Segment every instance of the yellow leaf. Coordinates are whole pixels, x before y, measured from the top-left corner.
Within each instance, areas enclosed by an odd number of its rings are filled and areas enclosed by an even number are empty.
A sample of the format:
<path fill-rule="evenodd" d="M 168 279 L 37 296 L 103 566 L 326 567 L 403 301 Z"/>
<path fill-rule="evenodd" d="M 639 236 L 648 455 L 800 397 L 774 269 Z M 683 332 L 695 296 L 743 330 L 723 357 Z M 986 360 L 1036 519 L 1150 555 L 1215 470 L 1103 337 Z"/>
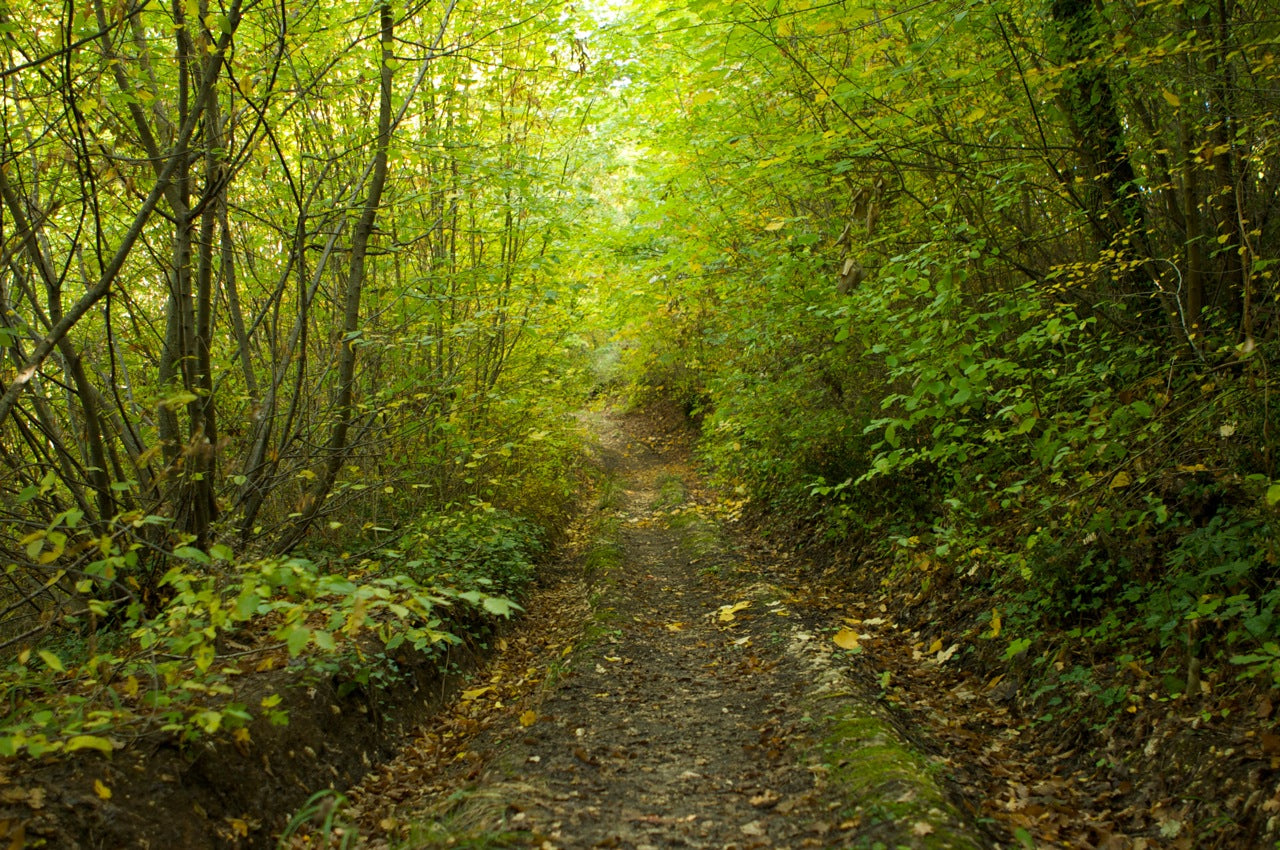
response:
<path fill-rule="evenodd" d="M 537 713 L 532 710 L 527 710 L 520 715 L 519 720 L 521 726 L 528 727 L 532 725 L 537 721 L 538 717 Z"/>
<path fill-rule="evenodd" d="M 1132 482 L 1131 476 L 1126 471 L 1121 471 L 1113 477 L 1109 485 L 1110 489 L 1120 489 L 1129 486 Z"/>
<path fill-rule="evenodd" d="M 833 638 L 833 642 L 842 649 L 851 650 L 859 649 L 859 637 L 857 632 L 849 628 L 843 628 Z"/>
<path fill-rule="evenodd" d="M 718 618 L 720 622 L 732 622 L 735 618 L 735 614 L 751 606 L 751 601 L 747 600 L 728 605 L 721 606 L 718 613 Z"/>
<path fill-rule="evenodd" d="M 247 838 L 249 834 L 249 828 L 248 824 L 245 820 L 237 818 L 226 818 L 231 826 L 233 832 L 237 837 Z"/>
<path fill-rule="evenodd" d="M 782 220 L 773 220 L 763 228 L 767 231 L 777 231 L 781 229 L 785 226 L 786 222 Z"/>
<path fill-rule="evenodd" d="M 76 735 L 68 740 L 65 747 L 65 752 L 72 752 L 84 749 L 95 749 L 105 753 L 110 754 L 113 750 L 113 746 L 110 740 L 102 737 L 89 735 Z"/>
<path fill-rule="evenodd" d="M 472 701 L 477 699 L 484 694 L 494 689 L 492 686 L 486 686 L 480 688 L 463 691 L 461 696 L 464 701 Z"/>
<path fill-rule="evenodd" d="M 233 734 L 233 737 L 236 742 L 243 744 L 247 744 L 251 742 L 251 734 L 247 728 L 242 727 L 236 729 Z"/>
<path fill-rule="evenodd" d="M 95 793 L 101 800 L 109 800 L 112 796 L 111 789 L 107 786 L 99 779 L 95 779 L 93 785 Z"/>
<path fill-rule="evenodd" d="M 940 637 L 932 643 L 928 651 L 930 655 L 931 654 L 939 652 L 943 646 L 943 641 Z"/>
<path fill-rule="evenodd" d="M 666 625 L 666 630 L 673 632 L 679 632 L 683 630 L 684 626 L 683 622 L 674 622 Z"/>
<path fill-rule="evenodd" d="M 65 668 L 59 657 L 50 651 L 41 649 L 43 650 L 38 650 L 38 654 L 48 667 L 56 672 L 65 672 Z"/>
<path fill-rule="evenodd" d="M 1162 90 L 1162 95 L 1169 104 L 1174 107 L 1179 107 L 1181 102 L 1179 97 L 1167 89 Z"/>
<path fill-rule="evenodd" d="M 992 638 L 996 638 L 1000 635 L 1002 623 L 999 611 L 994 608 L 992 612 L 991 627 L 992 630 L 990 636 Z"/>

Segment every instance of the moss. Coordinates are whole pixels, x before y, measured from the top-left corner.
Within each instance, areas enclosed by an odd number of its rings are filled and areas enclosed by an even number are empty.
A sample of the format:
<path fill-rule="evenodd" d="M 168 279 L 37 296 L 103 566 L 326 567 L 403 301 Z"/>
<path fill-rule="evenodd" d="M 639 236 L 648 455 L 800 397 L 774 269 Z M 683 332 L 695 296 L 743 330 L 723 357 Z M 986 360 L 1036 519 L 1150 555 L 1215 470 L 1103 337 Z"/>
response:
<path fill-rule="evenodd" d="M 813 755 L 829 789 L 843 803 L 842 816 L 850 825 L 847 847 L 905 847 L 926 850 L 949 848 L 976 850 L 983 844 L 970 833 L 961 814 L 949 803 L 937 780 L 937 766 L 905 743 L 892 726 L 870 708 L 853 703 L 832 708 L 829 696 L 813 709 L 822 719 L 818 725 L 820 737 Z"/>

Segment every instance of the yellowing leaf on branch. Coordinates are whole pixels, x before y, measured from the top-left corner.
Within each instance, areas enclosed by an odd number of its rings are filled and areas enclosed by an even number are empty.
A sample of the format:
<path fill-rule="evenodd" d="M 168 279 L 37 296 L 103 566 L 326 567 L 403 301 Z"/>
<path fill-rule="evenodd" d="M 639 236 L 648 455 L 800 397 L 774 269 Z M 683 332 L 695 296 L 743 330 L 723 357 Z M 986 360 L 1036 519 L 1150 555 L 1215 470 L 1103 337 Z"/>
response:
<path fill-rule="evenodd" d="M 65 747 L 65 752 L 72 752 L 84 749 L 95 749 L 107 754 L 110 754 L 113 750 L 113 745 L 109 739 L 103 737 L 88 735 L 76 735 L 69 739 Z"/>
<path fill-rule="evenodd" d="M 1162 90 L 1162 95 L 1169 105 L 1175 107 L 1180 107 L 1181 102 L 1179 97 L 1167 89 Z"/>
<path fill-rule="evenodd" d="M 995 638 L 999 637 L 1001 631 L 1002 623 L 1001 617 L 998 609 L 993 609 L 992 613 L 990 638 Z"/>

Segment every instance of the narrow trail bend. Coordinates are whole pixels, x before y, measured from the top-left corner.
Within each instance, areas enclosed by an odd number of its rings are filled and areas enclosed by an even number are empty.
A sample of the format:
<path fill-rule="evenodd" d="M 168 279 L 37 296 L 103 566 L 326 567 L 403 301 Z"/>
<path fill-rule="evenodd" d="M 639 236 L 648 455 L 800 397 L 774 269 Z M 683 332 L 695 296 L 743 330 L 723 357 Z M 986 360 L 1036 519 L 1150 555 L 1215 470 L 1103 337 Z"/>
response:
<path fill-rule="evenodd" d="M 644 417 L 603 412 L 586 415 L 604 475 L 597 508 L 579 522 L 574 550 L 529 601 L 526 614 L 449 708 L 396 761 L 375 771 L 351 796 L 362 843 L 365 847 L 502 846 L 593 848 L 933 847 L 982 847 L 938 790 L 929 764 L 902 745 L 888 725 L 851 695 L 834 663 L 830 635 L 817 633 L 786 586 L 722 531 L 734 517 L 735 503 L 712 497 L 690 469 L 685 437 Z"/>

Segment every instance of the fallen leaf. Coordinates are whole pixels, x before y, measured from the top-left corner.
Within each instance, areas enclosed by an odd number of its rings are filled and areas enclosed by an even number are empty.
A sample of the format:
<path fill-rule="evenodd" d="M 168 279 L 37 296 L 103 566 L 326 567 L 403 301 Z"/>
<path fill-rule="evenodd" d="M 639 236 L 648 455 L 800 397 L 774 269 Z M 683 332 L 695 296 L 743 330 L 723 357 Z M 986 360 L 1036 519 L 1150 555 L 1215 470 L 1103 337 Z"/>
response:
<path fill-rule="evenodd" d="M 719 622 L 733 622 L 737 613 L 751 606 L 751 600 L 744 600 L 731 605 L 724 605 L 719 608 L 718 616 Z"/>
<path fill-rule="evenodd" d="M 528 727 L 532 725 L 537 721 L 538 717 L 537 713 L 532 710 L 528 710 L 520 715 L 519 720 L 521 726 Z"/>
<path fill-rule="evenodd" d="M 770 808 L 777 805 L 781 799 L 781 795 L 772 790 L 766 790 L 760 794 L 752 797 L 749 800 L 750 805 L 756 808 Z"/>
<path fill-rule="evenodd" d="M 684 628 L 684 624 L 681 622 L 674 622 L 666 625 L 666 630 L 673 632 L 681 632 Z"/>
<path fill-rule="evenodd" d="M 247 838 L 249 834 L 249 824 L 243 819 L 229 817 L 227 819 L 232 829 L 234 835 L 243 838 Z"/>
<path fill-rule="evenodd" d="M 860 647 L 858 634 L 855 630 L 848 628 L 843 628 L 833 638 L 833 642 L 842 649 L 851 650 L 856 650 Z"/>
<path fill-rule="evenodd" d="M 934 827 L 929 823 L 921 821 L 914 824 L 912 828 L 912 834 L 919 836 L 924 836 L 932 834 L 934 831 Z"/>
<path fill-rule="evenodd" d="M 0 821 L 0 836 L 9 840 L 8 846 L 9 850 L 22 850 L 27 846 L 25 838 L 25 823 L 8 820 Z"/>
<path fill-rule="evenodd" d="M 940 637 L 932 643 L 928 651 L 929 654 L 933 654 L 938 652 L 942 649 L 943 645 L 943 641 Z"/>
<path fill-rule="evenodd" d="M 755 837 L 759 837 L 765 835 L 765 830 L 759 821 L 751 821 L 741 826 L 740 831 L 745 835 Z"/>
<path fill-rule="evenodd" d="M 99 798 L 105 801 L 111 799 L 112 793 L 111 789 L 107 786 L 99 779 L 95 779 L 93 785 L 95 793 Z"/>
<path fill-rule="evenodd" d="M 992 613 L 991 626 L 992 631 L 989 636 L 992 638 L 998 638 L 1000 634 L 1002 623 L 1000 614 L 998 609 L 993 609 Z"/>
<path fill-rule="evenodd" d="M 486 686 L 480 688 L 463 691 L 461 696 L 463 701 L 472 701 L 477 699 L 484 694 L 494 689 L 492 686 Z"/>

